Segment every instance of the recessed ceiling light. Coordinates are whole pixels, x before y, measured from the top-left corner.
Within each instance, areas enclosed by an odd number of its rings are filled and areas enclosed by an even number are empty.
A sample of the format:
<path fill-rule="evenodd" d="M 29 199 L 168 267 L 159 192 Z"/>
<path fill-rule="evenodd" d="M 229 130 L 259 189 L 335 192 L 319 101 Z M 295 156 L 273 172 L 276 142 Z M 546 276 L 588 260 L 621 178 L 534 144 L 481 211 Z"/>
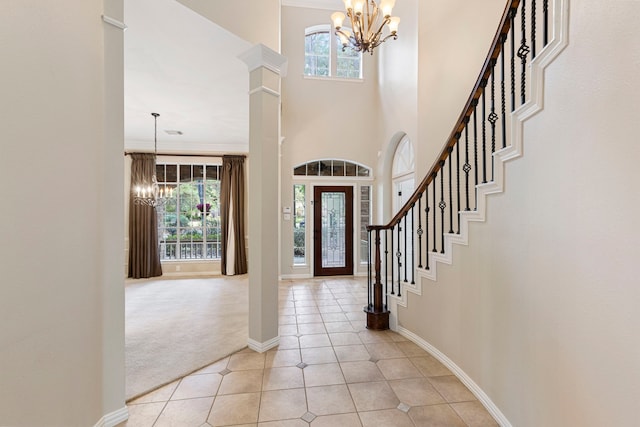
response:
<path fill-rule="evenodd" d="M 178 130 L 165 130 L 166 133 L 170 135 L 183 135 L 183 132 Z"/>

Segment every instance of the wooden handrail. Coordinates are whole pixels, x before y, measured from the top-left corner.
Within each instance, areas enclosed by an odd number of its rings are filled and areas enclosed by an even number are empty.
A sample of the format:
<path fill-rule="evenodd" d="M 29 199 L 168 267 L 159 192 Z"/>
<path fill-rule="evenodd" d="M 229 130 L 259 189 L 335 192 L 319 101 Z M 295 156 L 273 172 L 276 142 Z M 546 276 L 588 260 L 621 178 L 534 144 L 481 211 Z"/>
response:
<path fill-rule="evenodd" d="M 458 119 L 439 156 L 429 170 L 425 177 L 405 204 L 391 220 L 385 225 L 371 225 L 366 228 L 369 230 L 374 230 L 389 229 L 399 222 L 411 209 L 426 190 L 443 166 L 457 143 L 477 104 L 481 96 L 491 74 L 493 68 L 502 50 L 503 42 L 510 30 L 511 26 L 511 16 L 516 13 L 521 0 L 510 0 L 506 6 L 500 23 L 479 76 L 469 97 Z"/>

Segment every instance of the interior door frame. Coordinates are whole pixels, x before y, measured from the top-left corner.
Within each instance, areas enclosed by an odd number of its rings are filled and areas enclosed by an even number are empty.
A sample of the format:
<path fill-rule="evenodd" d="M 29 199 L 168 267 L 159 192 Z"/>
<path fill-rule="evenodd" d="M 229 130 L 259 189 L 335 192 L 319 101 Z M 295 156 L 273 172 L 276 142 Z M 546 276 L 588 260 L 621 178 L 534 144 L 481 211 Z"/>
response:
<path fill-rule="evenodd" d="M 354 275 L 354 220 L 353 199 L 354 187 L 351 185 L 332 185 L 328 186 L 324 185 L 313 186 L 313 272 L 314 276 L 350 275 Z M 346 215 L 345 226 L 345 267 L 332 267 L 322 268 L 322 261 L 321 220 L 322 217 L 321 208 L 321 194 L 324 192 L 345 192 L 345 211 Z"/>

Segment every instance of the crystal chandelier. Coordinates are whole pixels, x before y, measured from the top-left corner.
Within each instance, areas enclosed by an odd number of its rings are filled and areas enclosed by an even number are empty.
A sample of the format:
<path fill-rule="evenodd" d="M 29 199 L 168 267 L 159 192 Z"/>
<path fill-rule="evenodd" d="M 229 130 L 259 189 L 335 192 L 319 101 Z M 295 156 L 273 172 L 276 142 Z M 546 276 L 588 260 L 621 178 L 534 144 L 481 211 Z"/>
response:
<path fill-rule="evenodd" d="M 397 32 L 400 18 L 391 16 L 392 10 L 395 4 L 395 0 L 381 0 L 379 7 L 375 0 L 343 0 L 345 5 L 346 15 L 350 18 L 351 22 L 352 31 L 342 27 L 345 19 L 345 14 L 341 12 L 335 12 L 331 16 L 336 32 L 343 46 L 343 52 L 348 46 L 357 51 L 373 53 L 373 49 L 391 37 L 395 40 L 397 39 Z M 389 33 L 384 37 L 382 33 L 386 25 L 388 27 Z"/>
<path fill-rule="evenodd" d="M 173 188 L 170 188 L 165 185 L 161 187 L 158 183 L 155 171 L 155 162 L 157 155 L 157 119 L 160 115 L 157 113 L 150 113 L 154 118 L 154 171 L 152 176 L 150 185 L 141 184 L 137 185 L 133 188 L 135 204 L 144 205 L 155 207 L 165 204 L 169 198 L 173 197 Z"/>

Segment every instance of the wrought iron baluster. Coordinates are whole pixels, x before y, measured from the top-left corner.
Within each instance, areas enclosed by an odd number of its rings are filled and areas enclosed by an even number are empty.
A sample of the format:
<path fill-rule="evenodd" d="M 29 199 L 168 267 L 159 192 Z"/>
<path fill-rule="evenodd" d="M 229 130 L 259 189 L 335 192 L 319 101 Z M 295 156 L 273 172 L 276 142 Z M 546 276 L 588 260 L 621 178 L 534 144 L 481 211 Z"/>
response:
<path fill-rule="evenodd" d="M 545 47 L 548 43 L 548 0 L 543 0 L 543 18 L 544 22 L 543 31 L 543 43 Z"/>
<path fill-rule="evenodd" d="M 532 61 L 536 56 L 536 0 L 532 0 L 531 19 L 531 45 Z"/>
<path fill-rule="evenodd" d="M 455 137 L 456 141 L 455 146 L 456 144 L 456 172 L 457 194 L 457 205 L 456 203 L 457 211 L 457 234 L 460 234 L 460 212 L 461 208 L 460 205 L 461 201 L 460 190 L 460 158 L 459 145 L 460 133 L 456 133 Z"/>
<path fill-rule="evenodd" d="M 474 145 L 474 169 L 475 179 L 474 194 L 475 204 L 474 210 L 477 210 L 477 196 L 478 174 L 478 143 L 477 120 L 477 110 L 476 108 L 477 104 L 477 100 L 472 101 L 472 106 L 474 107 L 473 116 L 473 123 Z"/>
<path fill-rule="evenodd" d="M 464 129 L 465 133 L 465 163 L 463 167 L 463 171 L 465 172 L 465 186 L 466 202 L 466 206 L 465 211 L 470 211 L 469 182 L 469 173 L 471 170 L 471 166 L 469 162 L 469 138 L 468 131 L 469 117 L 465 117 L 464 121 L 465 125 Z"/>
<path fill-rule="evenodd" d="M 406 283 L 408 282 L 407 277 L 407 268 L 408 260 L 407 241 L 407 213 L 405 210 L 404 217 L 404 224 L 403 228 L 404 234 L 404 253 L 405 257 L 404 264 L 404 282 Z"/>
<path fill-rule="evenodd" d="M 436 170 L 433 175 L 433 182 L 434 186 L 433 191 L 433 206 L 434 210 L 433 221 L 433 252 L 437 252 L 437 228 L 436 230 L 437 222 L 437 216 L 436 205 L 437 207 L 436 198 L 436 181 L 438 173 Z"/>
<path fill-rule="evenodd" d="M 397 258 L 398 276 L 397 275 L 398 280 L 397 285 L 398 283 L 398 293 L 397 291 L 398 296 L 401 296 L 401 270 L 402 264 L 401 260 L 402 254 L 400 246 L 401 236 L 402 227 L 401 226 L 401 220 L 398 220 L 397 225 L 398 226 L 397 230 L 398 250 L 396 254 Z"/>
<path fill-rule="evenodd" d="M 491 181 L 495 180 L 494 179 L 494 164 L 493 153 L 495 153 L 495 127 L 496 123 L 499 118 L 495 111 L 495 62 L 493 59 L 491 62 L 492 71 L 491 78 L 491 111 L 488 119 L 491 125 Z"/>
<path fill-rule="evenodd" d="M 371 231 L 369 228 L 368 233 L 368 284 L 369 284 L 367 288 L 368 294 L 368 306 L 370 310 L 372 306 L 372 295 L 371 290 L 373 285 L 372 281 L 371 262 L 371 254 L 372 246 Z"/>
<path fill-rule="evenodd" d="M 511 19 L 510 32 L 511 38 L 510 42 L 511 58 L 511 112 L 515 111 L 515 74 L 515 18 L 517 10 L 513 7 L 510 12 L 511 14 Z"/>
<path fill-rule="evenodd" d="M 418 268 L 423 268 L 422 261 L 422 236 L 423 232 L 422 225 L 422 206 L 421 208 L 422 202 L 422 193 L 420 193 L 418 200 L 418 228 L 417 232 L 418 238 Z"/>
<path fill-rule="evenodd" d="M 517 54 L 521 61 L 521 105 L 525 103 L 526 91 L 526 68 L 527 56 L 530 51 L 529 47 L 526 43 L 526 3 L 524 0 L 521 4 L 521 31 L 522 35 L 521 44 Z"/>
<path fill-rule="evenodd" d="M 429 202 L 429 190 L 428 192 L 429 185 L 427 185 L 425 189 L 425 205 L 426 203 L 425 212 L 425 267 L 428 271 L 430 269 L 429 264 L 429 213 L 430 209 Z"/>
<path fill-rule="evenodd" d="M 411 260 L 412 266 L 411 270 L 412 276 L 411 284 L 415 284 L 415 228 L 414 230 L 415 224 L 415 217 L 414 213 L 415 203 L 412 203 L 411 208 L 411 214 L 412 212 L 411 219 L 411 249 L 412 247 L 411 256 Z"/>
<path fill-rule="evenodd" d="M 444 160 L 440 162 L 440 171 L 441 169 L 440 178 L 440 191 L 441 197 L 439 205 L 441 212 L 441 253 L 444 253 L 444 215 L 444 211 L 446 207 L 446 203 L 444 200 L 444 170 L 445 162 Z"/>
<path fill-rule="evenodd" d="M 486 147 L 486 101 L 485 92 L 487 81 L 485 79 L 481 81 L 482 91 L 481 97 L 482 99 L 482 159 L 482 171 L 483 179 L 482 184 L 487 183 L 487 176 L 486 172 L 487 170 Z"/>
<path fill-rule="evenodd" d="M 502 131 L 502 148 L 506 148 L 507 144 L 506 137 L 506 115 L 505 82 L 505 44 L 507 37 L 506 33 L 502 37 L 501 42 L 502 46 L 501 51 L 501 108 L 502 121 L 501 119 Z"/>
<path fill-rule="evenodd" d="M 384 265 L 385 273 L 385 281 L 384 286 L 385 290 L 384 295 L 385 293 L 385 299 L 388 294 L 388 261 L 388 252 L 389 254 L 388 245 L 388 230 L 384 228 L 384 242 L 385 246 L 384 257 L 384 261 L 385 267 Z"/>
<path fill-rule="evenodd" d="M 453 225 L 453 209 L 452 196 L 453 198 L 452 189 L 452 155 L 453 147 L 449 147 L 449 203 L 449 218 L 450 226 L 449 233 L 454 234 Z"/>
<path fill-rule="evenodd" d="M 395 288 L 394 279 L 394 265 L 395 263 L 393 257 L 395 255 L 394 250 L 394 232 L 395 228 L 393 225 L 390 230 L 391 238 L 391 257 L 390 261 L 391 267 L 391 273 L 390 277 L 391 281 L 391 295 L 395 295 L 394 288 Z"/>

